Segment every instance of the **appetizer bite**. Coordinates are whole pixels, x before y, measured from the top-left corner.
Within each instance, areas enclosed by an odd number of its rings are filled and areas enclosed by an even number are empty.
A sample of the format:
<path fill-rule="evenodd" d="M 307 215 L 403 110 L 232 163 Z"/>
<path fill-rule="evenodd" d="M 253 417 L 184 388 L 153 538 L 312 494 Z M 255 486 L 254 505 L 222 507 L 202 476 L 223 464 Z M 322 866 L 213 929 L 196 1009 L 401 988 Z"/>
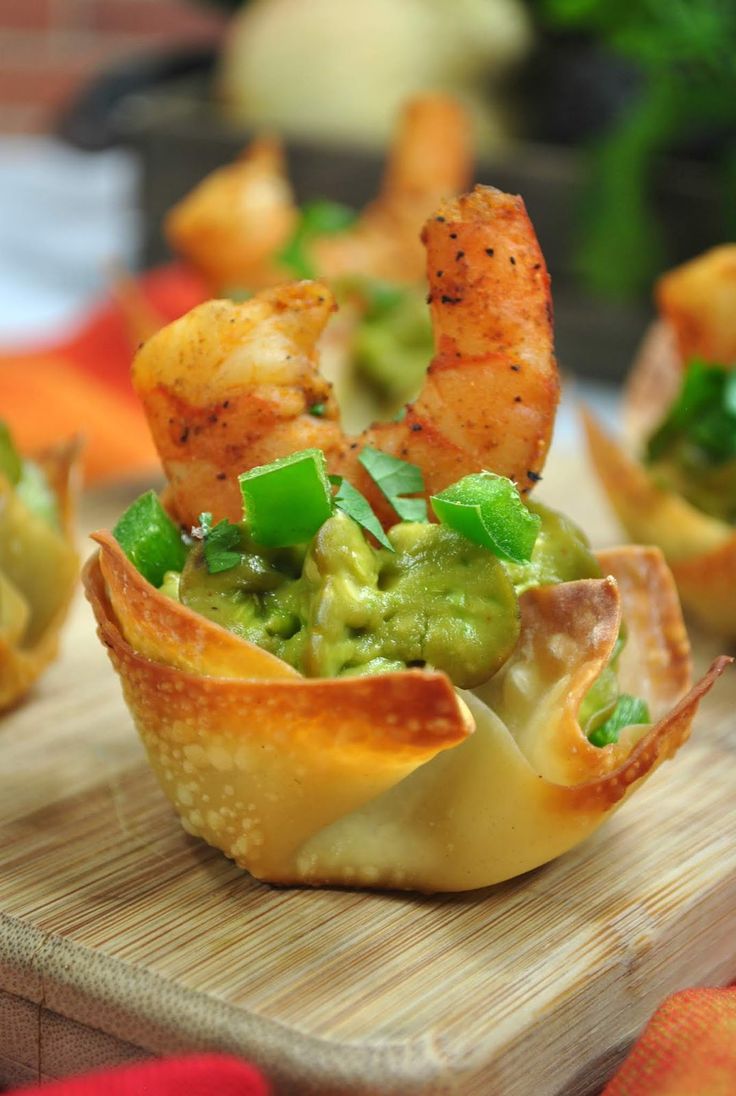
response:
<path fill-rule="evenodd" d="M 341 305 L 338 323 L 332 324 L 321 346 L 323 371 L 333 383 L 350 429 L 359 429 L 379 413 L 391 414 L 418 390 L 434 345 L 424 299 L 426 294 L 424 253 L 419 240 L 420 226 L 442 200 L 468 187 L 471 165 L 468 121 L 461 106 L 445 95 L 424 95 L 408 103 L 400 123 L 378 197 L 359 213 L 331 201 L 314 201 L 298 210 L 287 178 L 282 147 L 273 137 L 256 140 L 238 161 L 213 172 L 170 212 L 164 228 L 171 247 L 202 273 L 215 294 L 241 299 L 250 292 L 294 278 L 321 278 L 327 281 Z"/>
<path fill-rule="evenodd" d="M 671 578 L 658 550 L 630 547 L 595 555 L 572 522 L 526 497 L 541 474 L 557 403 L 548 272 L 521 199 L 482 187 L 441 206 L 425 226 L 431 313 L 438 349 L 419 397 L 398 421 L 375 424 L 355 438 L 344 436 L 329 385 L 318 375 L 316 343 L 334 306 L 328 287 L 311 281 L 264 291 L 245 303 L 211 301 L 155 335 L 138 352 L 133 371 L 169 481 L 162 503 L 151 492 L 134 503 L 112 532 L 97 533 L 99 551 L 84 571 L 87 592 L 154 770 L 188 832 L 204 838 L 263 881 L 449 891 L 480 887 L 514 876 L 558 856 L 590 834 L 655 767 L 686 740 L 697 704 L 728 660 L 723 659 L 691 690 L 689 648 Z"/>
<path fill-rule="evenodd" d="M 72 543 L 72 516 L 73 483 L 77 462 L 77 446 L 73 443 L 44 452 L 34 460 L 21 456 L 5 423 L 0 422 L 0 711 L 7 709 L 23 696 L 57 654 L 60 631 L 76 584 L 79 563 Z"/>
<path fill-rule="evenodd" d="M 662 316 L 646 337 L 626 388 L 624 404 L 632 455 L 607 436 L 590 416 L 586 416 L 586 428 L 592 460 L 611 504 L 632 539 L 660 546 L 675 577 L 683 604 L 701 624 L 732 639 L 736 637 L 736 368 L 736 245 L 726 245 L 710 251 L 662 277 L 655 292 Z"/>

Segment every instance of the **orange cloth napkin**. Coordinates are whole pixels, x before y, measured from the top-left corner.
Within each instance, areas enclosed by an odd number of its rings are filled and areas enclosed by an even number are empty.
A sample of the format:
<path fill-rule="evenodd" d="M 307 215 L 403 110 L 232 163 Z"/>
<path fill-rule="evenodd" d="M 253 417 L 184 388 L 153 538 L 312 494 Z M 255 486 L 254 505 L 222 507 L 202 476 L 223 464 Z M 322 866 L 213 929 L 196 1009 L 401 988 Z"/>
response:
<path fill-rule="evenodd" d="M 657 1010 L 622 1067 L 605 1088 L 601 1096 L 734 1096 L 736 1092 L 736 986 L 728 988 L 688 989 L 670 996 Z"/>
<path fill-rule="evenodd" d="M 22 452 L 31 452 L 78 434 L 84 438 L 84 473 L 89 483 L 157 469 L 158 461 L 143 412 L 130 384 L 130 364 L 137 345 L 157 328 L 181 315 L 209 296 L 203 282 L 192 271 L 173 263 L 135 279 L 121 278 L 112 298 L 98 307 L 73 337 L 60 344 L 31 351 L 0 353 L 0 417 L 6 420 Z"/>

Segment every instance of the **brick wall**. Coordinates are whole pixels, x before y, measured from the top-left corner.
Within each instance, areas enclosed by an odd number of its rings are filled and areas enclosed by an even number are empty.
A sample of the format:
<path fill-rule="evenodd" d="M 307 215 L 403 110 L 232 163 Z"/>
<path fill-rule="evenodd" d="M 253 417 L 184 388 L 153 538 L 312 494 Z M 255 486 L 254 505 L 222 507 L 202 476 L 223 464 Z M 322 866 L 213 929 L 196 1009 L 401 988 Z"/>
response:
<path fill-rule="evenodd" d="M 50 129 L 61 109 L 90 78 L 104 71 L 110 64 L 140 53 L 177 45 L 208 44 L 219 40 L 227 16 L 220 9 L 184 0 L 0 0 L 0 133 L 40 132 Z"/>

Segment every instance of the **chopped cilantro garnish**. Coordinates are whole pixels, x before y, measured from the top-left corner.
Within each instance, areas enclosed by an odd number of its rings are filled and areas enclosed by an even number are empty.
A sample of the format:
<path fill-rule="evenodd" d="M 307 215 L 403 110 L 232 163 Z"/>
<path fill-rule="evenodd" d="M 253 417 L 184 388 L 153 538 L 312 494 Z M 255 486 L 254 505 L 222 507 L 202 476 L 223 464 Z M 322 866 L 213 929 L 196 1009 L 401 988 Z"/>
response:
<path fill-rule="evenodd" d="M 529 561 L 541 524 L 540 517 L 530 512 L 521 500 L 517 488 L 510 479 L 485 471 L 467 476 L 431 498 L 432 507 L 438 519 L 475 543 L 487 548 L 501 559 L 519 563 Z"/>
<path fill-rule="evenodd" d="M 332 512 L 332 490 L 327 474 L 326 458 L 321 450 L 315 448 L 304 450 L 241 474 L 239 479 L 248 526 L 255 542 L 268 547 L 282 547 L 308 542 Z"/>
<path fill-rule="evenodd" d="M 326 410 L 326 404 L 323 402 L 319 402 L 312 404 L 309 408 L 309 414 L 316 417 L 324 417 Z"/>
<path fill-rule="evenodd" d="M 360 454 L 359 460 L 382 493 L 401 519 L 405 521 L 427 521 L 427 505 L 425 498 L 409 498 L 403 497 L 424 491 L 424 481 L 421 469 L 417 466 L 376 449 L 366 446 Z"/>
<path fill-rule="evenodd" d="M 679 443 L 685 442 L 710 462 L 719 464 L 736 456 L 736 371 L 695 358 L 689 364 L 683 378 L 681 389 L 664 420 L 650 438 L 647 447 L 647 459 L 653 462 L 662 458 Z"/>
<path fill-rule="evenodd" d="M 382 546 L 393 552 L 393 547 L 386 536 L 381 525 L 370 504 L 362 493 L 346 480 L 341 477 L 330 477 L 331 481 L 337 484 L 338 489 L 334 497 L 334 503 L 336 507 L 359 524 L 364 529 L 370 533 Z"/>
<path fill-rule="evenodd" d="M 206 512 L 199 515 L 199 526 L 193 531 L 194 535 L 200 537 L 203 541 L 203 552 L 208 572 L 212 574 L 222 572 L 237 566 L 241 559 L 241 554 L 239 550 L 241 539 L 240 527 L 224 519 L 212 527 L 212 517 L 211 513 Z"/>
<path fill-rule="evenodd" d="M 184 565 L 186 554 L 179 528 L 166 513 L 155 492 L 149 491 L 134 501 L 121 517 L 113 530 L 113 534 L 125 553 L 141 574 L 154 586 L 160 587 L 167 571 L 180 571 Z"/>
<path fill-rule="evenodd" d="M 618 742 L 621 730 L 630 725 L 646 724 L 651 721 L 649 710 L 645 701 L 627 694 L 621 694 L 616 702 L 615 706 L 609 717 L 589 735 L 589 740 L 593 745 L 601 747 Z"/>
<path fill-rule="evenodd" d="M 342 204 L 324 200 L 319 200 L 305 204 L 302 208 L 300 220 L 293 235 L 278 256 L 278 261 L 299 278 L 307 279 L 315 277 L 317 273 L 309 254 L 309 246 L 316 237 L 336 234 L 345 230 L 355 221 L 356 215 L 353 210 Z"/>

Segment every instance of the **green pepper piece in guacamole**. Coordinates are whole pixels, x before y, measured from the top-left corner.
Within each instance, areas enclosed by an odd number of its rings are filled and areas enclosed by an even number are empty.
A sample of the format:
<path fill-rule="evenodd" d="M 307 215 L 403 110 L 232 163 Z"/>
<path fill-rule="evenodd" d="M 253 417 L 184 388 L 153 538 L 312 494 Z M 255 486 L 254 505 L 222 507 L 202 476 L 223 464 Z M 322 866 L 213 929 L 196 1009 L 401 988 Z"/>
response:
<path fill-rule="evenodd" d="M 519 596 L 526 590 L 534 587 L 589 578 L 601 578 L 601 570 L 584 533 L 572 520 L 536 501 L 527 500 L 526 504 L 531 512 L 539 516 L 541 523 L 529 562 L 519 563 L 506 562 L 505 567 Z"/>

